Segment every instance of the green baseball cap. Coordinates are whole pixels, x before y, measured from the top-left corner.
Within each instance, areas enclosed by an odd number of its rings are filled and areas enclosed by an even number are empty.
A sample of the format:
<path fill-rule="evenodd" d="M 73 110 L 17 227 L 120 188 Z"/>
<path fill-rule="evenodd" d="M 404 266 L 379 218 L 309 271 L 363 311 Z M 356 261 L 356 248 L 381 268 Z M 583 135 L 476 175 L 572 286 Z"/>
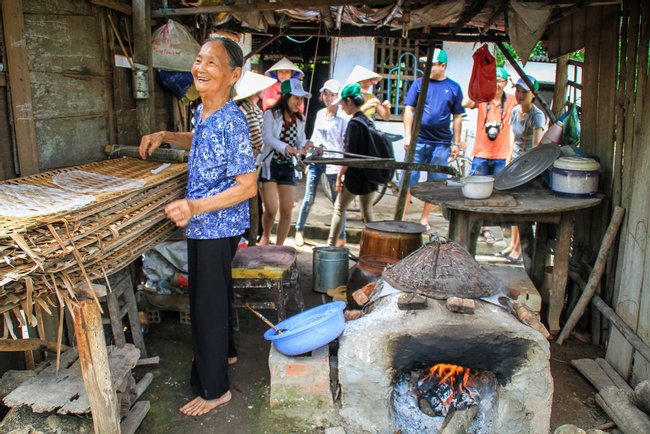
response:
<path fill-rule="evenodd" d="M 357 83 L 352 83 L 345 86 L 341 92 L 338 97 L 332 104 L 338 104 L 343 98 L 361 96 L 361 86 Z"/>
<path fill-rule="evenodd" d="M 432 57 L 432 63 L 441 63 L 446 65 L 448 62 L 447 54 L 444 50 L 437 48 L 435 48 Z M 419 58 L 420 63 L 426 63 L 427 58 L 424 56 Z"/>
<path fill-rule="evenodd" d="M 509 75 L 509 74 L 505 68 L 496 66 L 496 78 L 499 79 L 508 79 Z"/>

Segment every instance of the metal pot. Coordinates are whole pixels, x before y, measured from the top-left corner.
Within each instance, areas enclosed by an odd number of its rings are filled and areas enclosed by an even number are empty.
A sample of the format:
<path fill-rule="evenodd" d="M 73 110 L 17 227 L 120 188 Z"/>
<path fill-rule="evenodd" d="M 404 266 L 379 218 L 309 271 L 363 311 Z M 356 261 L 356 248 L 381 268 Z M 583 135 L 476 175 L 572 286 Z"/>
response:
<path fill-rule="evenodd" d="M 460 183 L 462 186 L 462 192 L 464 197 L 470 199 L 486 199 L 490 197 L 492 193 L 494 185 L 494 178 L 490 176 L 469 176 L 467 177 L 461 178 Z"/>

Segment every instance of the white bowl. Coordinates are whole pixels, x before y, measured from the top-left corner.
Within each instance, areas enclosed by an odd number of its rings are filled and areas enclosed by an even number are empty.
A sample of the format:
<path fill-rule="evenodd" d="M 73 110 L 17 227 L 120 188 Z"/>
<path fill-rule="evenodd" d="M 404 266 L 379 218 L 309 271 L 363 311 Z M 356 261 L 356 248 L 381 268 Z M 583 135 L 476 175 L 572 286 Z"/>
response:
<path fill-rule="evenodd" d="M 494 178 L 490 176 L 470 176 L 461 178 L 463 197 L 470 199 L 486 199 L 490 197 L 492 193 L 494 185 Z"/>

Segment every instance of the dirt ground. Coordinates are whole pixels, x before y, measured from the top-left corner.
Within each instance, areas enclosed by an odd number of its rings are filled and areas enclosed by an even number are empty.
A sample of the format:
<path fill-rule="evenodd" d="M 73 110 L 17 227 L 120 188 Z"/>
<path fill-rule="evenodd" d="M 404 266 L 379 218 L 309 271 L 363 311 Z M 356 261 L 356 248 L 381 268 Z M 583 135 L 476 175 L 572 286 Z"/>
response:
<path fill-rule="evenodd" d="M 323 432 L 322 428 L 315 427 L 306 422 L 275 416 L 269 408 L 269 378 L 268 363 L 269 344 L 262 336 L 267 327 L 249 311 L 239 310 L 240 328 L 236 335 L 240 361 L 230 369 L 233 399 L 229 404 L 203 417 L 188 417 L 181 414 L 177 409 L 193 397 L 189 383 L 189 375 L 191 356 L 191 343 L 190 326 L 179 323 L 179 313 L 165 312 L 161 323 L 149 325 L 145 337 L 149 355 L 160 355 L 160 365 L 137 368 L 136 375 L 141 376 L 150 371 L 156 377 L 142 398 L 151 402 L 151 409 L 137 433 L 299 433 Z M 594 400 L 595 389 L 570 364 L 571 359 L 602 357 L 603 351 L 599 348 L 570 338 L 563 347 L 551 343 L 551 363 L 555 389 L 551 425 L 552 429 L 564 424 L 572 423 L 586 430 L 604 423 L 609 420 Z M 308 308 L 330 300 L 327 296 L 312 291 L 312 248 L 323 245 L 331 214 L 331 205 L 319 194 L 309 219 L 306 234 L 306 245 L 299 248 L 298 265 L 300 273 L 300 285 Z M 395 197 L 385 197 L 374 209 L 376 220 L 393 220 Z M 447 223 L 438 211 L 433 213 L 429 221 L 434 231 L 446 236 Z M 363 226 L 358 213 L 348 214 L 348 226 L 351 232 L 360 231 Z M 421 205 L 416 199 L 409 210 L 408 221 L 418 221 Z M 502 238 L 494 245 L 478 246 L 485 251 L 495 251 L 506 244 Z M 347 243 L 353 254 L 358 253 L 358 245 Z M 288 315 L 298 312 L 294 305 L 290 303 Z M 266 312 L 271 320 L 276 320 L 272 312 Z M 293 237 L 285 244 L 293 246 Z M 295 215 L 300 204 L 296 202 Z"/>

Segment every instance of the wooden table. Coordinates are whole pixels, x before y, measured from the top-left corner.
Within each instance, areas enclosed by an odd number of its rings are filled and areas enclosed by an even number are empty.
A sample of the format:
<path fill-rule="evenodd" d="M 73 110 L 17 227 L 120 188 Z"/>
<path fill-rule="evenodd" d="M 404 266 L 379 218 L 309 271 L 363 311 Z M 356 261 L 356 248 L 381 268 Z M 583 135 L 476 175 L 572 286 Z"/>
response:
<path fill-rule="evenodd" d="M 465 199 L 462 194 L 461 187 L 449 187 L 440 182 L 417 183 L 411 190 L 413 196 L 427 202 L 441 204 L 450 222 L 449 238 L 467 249 L 474 256 L 476 252 L 476 243 L 482 222 L 492 222 L 506 224 L 536 222 L 536 235 L 531 264 L 530 273 L 534 283 L 539 287 L 543 278 L 548 239 L 548 225 L 558 225 L 555 248 L 552 286 L 549 295 L 547 317 L 550 332 L 556 334 L 560 329 L 559 319 L 563 308 L 566 287 L 574 217 L 576 211 L 591 208 L 601 203 L 604 195 L 587 198 L 572 198 L 556 196 L 547 188 L 541 186 L 531 187 L 522 187 L 512 190 L 494 193 L 490 200 L 482 203 Z M 498 195 L 503 199 L 515 199 L 516 206 L 495 206 L 490 202 L 497 203 Z"/>

